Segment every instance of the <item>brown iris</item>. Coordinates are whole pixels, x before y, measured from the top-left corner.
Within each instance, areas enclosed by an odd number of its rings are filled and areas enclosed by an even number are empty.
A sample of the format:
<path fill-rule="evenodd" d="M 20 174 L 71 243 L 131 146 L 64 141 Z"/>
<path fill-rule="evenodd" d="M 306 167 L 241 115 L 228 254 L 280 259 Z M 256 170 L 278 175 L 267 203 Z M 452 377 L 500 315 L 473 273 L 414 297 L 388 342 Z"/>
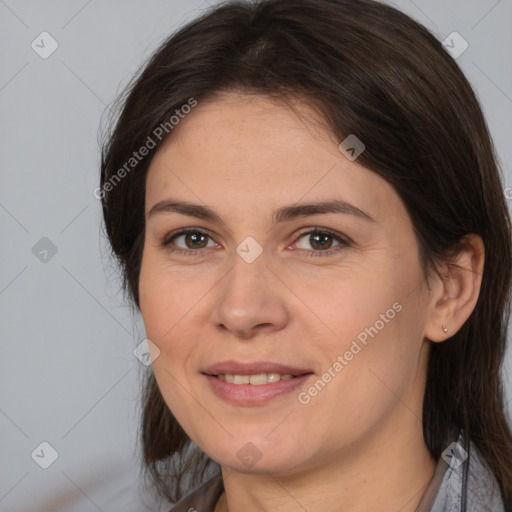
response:
<path fill-rule="evenodd" d="M 187 247 L 192 249 L 195 248 L 203 248 L 207 246 L 208 240 L 208 236 L 201 233 L 197 233 L 189 233 L 185 234 L 185 242 Z"/>
<path fill-rule="evenodd" d="M 328 234 L 322 233 L 317 233 L 310 235 L 310 242 L 312 246 L 317 249 L 329 249 L 332 245 L 332 236 Z"/>

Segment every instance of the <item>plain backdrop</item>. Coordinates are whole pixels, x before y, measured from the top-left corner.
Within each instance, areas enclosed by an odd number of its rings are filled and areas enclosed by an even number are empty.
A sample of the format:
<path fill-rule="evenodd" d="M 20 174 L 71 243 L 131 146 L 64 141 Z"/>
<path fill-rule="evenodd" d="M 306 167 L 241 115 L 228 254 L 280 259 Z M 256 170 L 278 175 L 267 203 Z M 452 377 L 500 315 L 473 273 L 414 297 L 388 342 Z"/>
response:
<path fill-rule="evenodd" d="M 145 337 L 141 320 L 133 317 L 123 298 L 101 234 L 100 204 L 92 192 L 98 186 L 99 166 L 98 130 L 103 112 L 159 43 L 178 27 L 209 6 L 206 0 L 101 1 L 97 0 L 0 0 L 0 144 L 0 217 L 2 249 L 0 271 L 1 358 L 0 431 L 0 510 L 8 512 L 46 510 L 121 512 L 158 510 L 150 493 L 141 488 L 137 453 L 138 395 L 144 365 L 132 354 Z M 456 31 L 469 45 L 457 60 L 479 96 L 505 175 L 505 187 L 512 186 L 510 123 L 512 112 L 512 2 L 508 0 L 401 0 L 394 4 L 430 29 L 441 41 Z M 512 397 L 512 359 L 509 350 L 504 372 L 509 411 Z M 512 203 L 512 188 L 507 193 Z"/>

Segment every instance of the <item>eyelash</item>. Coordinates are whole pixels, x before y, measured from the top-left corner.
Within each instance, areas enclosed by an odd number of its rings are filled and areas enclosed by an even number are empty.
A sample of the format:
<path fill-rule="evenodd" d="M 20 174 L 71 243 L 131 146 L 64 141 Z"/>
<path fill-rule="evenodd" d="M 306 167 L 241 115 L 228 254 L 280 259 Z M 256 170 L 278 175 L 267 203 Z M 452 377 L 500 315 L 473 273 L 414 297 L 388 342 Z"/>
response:
<path fill-rule="evenodd" d="M 340 244 L 331 249 L 325 250 L 316 250 L 296 249 L 310 254 L 311 256 L 318 257 L 325 257 L 330 256 L 351 245 L 351 241 L 347 238 L 342 237 L 340 234 L 327 228 L 322 228 L 316 227 L 310 230 L 300 233 L 294 243 L 295 243 L 303 237 L 307 235 L 324 234 L 329 235 Z M 183 254 L 189 256 L 199 256 L 204 253 L 202 252 L 210 248 L 190 249 L 186 250 L 181 248 L 176 249 L 170 247 L 172 241 L 182 235 L 192 233 L 204 235 L 212 239 L 209 233 L 199 228 L 186 228 L 169 234 L 162 240 L 161 245 L 165 249 L 177 254 Z"/>

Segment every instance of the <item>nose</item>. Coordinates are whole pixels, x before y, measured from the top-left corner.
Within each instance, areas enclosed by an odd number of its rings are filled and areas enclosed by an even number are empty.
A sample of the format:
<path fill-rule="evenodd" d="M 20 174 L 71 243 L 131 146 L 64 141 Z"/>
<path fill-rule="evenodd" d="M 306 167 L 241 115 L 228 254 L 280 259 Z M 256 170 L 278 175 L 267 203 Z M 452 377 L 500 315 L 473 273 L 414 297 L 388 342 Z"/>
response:
<path fill-rule="evenodd" d="M 269 267 L 264 256 L 262 254 L 255 262 L 248 263 L 236 255 L 233 268 L 222 281 L 221 285 L 216 290 L 217 295 L 215 305 L 212 312 L 212 320 L 218 329 L 232 333 L 239 338 L 249 339 L 260 333 L 270 333 L 281 330 L 288 324 L 290 316 L 286 301 L 286 286 L 275 276 L 276 272 Z"/>

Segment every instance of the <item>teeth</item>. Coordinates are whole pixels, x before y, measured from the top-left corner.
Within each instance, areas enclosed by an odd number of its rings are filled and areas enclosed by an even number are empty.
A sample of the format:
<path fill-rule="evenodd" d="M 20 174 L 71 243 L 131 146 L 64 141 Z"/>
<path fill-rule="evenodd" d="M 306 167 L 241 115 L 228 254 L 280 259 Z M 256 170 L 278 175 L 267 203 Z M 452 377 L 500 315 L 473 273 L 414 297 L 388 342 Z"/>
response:
<path fill-rule="evenodd" d="M 249 384 L 250 382 L 250 376 L 244 375 L 234 375 L 233 378 L 233 383 L 236 384 Z"/>
<path fill-rule="evenodd" d="M 259 385 L 276 382 L 280 380 L 288 380 L 294 377 L 290 374 L 268 373 L 259 373 L 261 374 L 245 375 L 221 374 L 220 373 L 217 377 L 221 380 L 231 383 L 238 384 L 244 384 Z"/>

